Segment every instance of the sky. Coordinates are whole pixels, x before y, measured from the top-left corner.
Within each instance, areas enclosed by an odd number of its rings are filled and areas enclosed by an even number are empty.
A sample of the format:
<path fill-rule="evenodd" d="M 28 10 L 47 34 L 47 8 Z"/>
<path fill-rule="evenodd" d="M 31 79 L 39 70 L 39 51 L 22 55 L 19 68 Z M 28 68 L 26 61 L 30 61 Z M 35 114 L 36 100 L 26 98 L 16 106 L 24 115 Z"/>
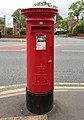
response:
<path fill-rule="evenodd" d="M 12 15 L 13 12 L 19 8 L 28 8 L 33 7 L 34 3 L 41 1 L 39 2 L 41 2 L 44 0 L 0 0 L 0 16 L 3 17 L 5 13 L 5 15 L 9 14 L 7 15 Z M 73 3 L 79 0 L 45 0 L 48 2 L 52 4 L 52 5 L 56 5 L 58 7 L 58 11 L 63 18 L 67 17 L 68 13 L 68 9 L 71 5 Z"/>

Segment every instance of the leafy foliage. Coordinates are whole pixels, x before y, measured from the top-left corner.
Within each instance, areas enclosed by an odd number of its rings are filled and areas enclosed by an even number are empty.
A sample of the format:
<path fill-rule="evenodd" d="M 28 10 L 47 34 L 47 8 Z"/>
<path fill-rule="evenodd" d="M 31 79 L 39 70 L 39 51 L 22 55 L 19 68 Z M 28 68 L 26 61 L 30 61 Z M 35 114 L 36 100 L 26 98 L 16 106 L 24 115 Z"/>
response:
<path fill-rule="evenodd" d="M 81 22 L 75 25 L 72 31 L 72 33 L 76 34 L 79 33 L 84 33 L 84 20 L 81 21 Z"/>
<path fill-rule="evenodd" d="M 67 24 L 68 20 L 66 19 L 65 19 L 61 21 L 61 23 L 60 27 L 67 30 Z"/>
<path fill-rule="evenodd" d="M 63 20 L 62 16 L 60 16 L 59 12 L 56 17 L 56 22 L 61 22 L 59 21 Z"/>
<path fill-rule="evenodd" d="M 21 14 L 21 8 L 18 9 L 14 12 L 12 16 L 13 16 L 14 22 L 15 23 L 16 23 L 19 30 L 20 32 L 20 29 L 26 26 L 26 21 L 24 16 L 22 15 Z"/>
<path fill-rule="evenodd" d="M 12 35 L 13 33 L 13 32 L 12 28 L 8 28 L 7 27 L 6 32 L 8 35 Z"/>
<path fill-rule="evenodd" d="M 26 27 L 25 29 L 24 27 L 20 29 L 20 35 L 26 35 Z"/>
<path fill-rule="evenodd" d="M 0 24 L 4 24 L 4 21 L 0 19 Z"/>
<path fill-rule="evenodd" d="M 48 2 L 44 0 L 43 2 L 38 2 L 33 5 L 36 6 L 44 6 L 48 7 L 57 8 L 56 6 L 51 4 L 52 3 L 48 3 Z"/>
<path fill-rule="evenodd" d="M 82 12 L 84 9 L 84 1 L 82 0 L 78 1 L 74 3 L 72 3 L 72 4 L 69 8 L 68 10 L 71 12 L 68 13 L 69 17 L 70 18 L 72 18 L 70 19 L 77 17 L 77 22 L 79 19 L 79 17 Z"/>

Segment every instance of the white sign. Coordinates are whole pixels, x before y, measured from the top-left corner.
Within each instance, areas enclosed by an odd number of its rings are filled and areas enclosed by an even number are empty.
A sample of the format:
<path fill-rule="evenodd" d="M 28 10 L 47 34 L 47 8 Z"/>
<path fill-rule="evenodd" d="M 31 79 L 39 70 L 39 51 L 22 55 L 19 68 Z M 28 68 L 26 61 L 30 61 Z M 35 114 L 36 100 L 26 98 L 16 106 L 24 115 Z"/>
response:
<path fill-rule="evenodd" d="M 9 16 L 6 15 L 5 18 L 5 27 L 9 28 L 13 28 L 13 17 Z"/>
<path fill-rule="evenodd" d="M 36 50 L 45 50 L 46 48 L 46 35 L 44 34 L 37 34 L 36 39 Z"/>

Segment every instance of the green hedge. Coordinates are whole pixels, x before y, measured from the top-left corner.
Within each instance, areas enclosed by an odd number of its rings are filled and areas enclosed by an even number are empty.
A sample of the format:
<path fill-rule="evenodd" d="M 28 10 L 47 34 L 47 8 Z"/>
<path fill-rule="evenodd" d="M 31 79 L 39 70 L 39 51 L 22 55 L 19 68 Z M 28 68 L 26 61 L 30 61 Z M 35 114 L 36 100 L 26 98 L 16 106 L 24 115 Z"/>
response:
<path fill-rule="evenodd" d="M 7 34 L 9 35 L 13 34 L 13 28 L 7 28 L 6 31 Z"/>
<path fill-rule="evenodd" d="M 20 31 L 20 35 L 26 35 L 26 28 L 21 28 Z"/>
<path fill-rule="evenodd" d="M 73 27 L 72 32 L 73 34 L 84 33 L 84 20 L 81 21 L 81 22 L 77 24 Z"/>

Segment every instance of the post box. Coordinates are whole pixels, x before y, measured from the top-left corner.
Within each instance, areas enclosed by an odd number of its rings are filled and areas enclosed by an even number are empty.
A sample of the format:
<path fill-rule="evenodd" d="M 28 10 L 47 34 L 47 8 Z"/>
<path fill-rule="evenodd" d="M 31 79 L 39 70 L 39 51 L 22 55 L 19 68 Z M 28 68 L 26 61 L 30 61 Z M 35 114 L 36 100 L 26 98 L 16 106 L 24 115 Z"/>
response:
<path fill-rule="evenodd" d="M 54 79 L 54 16 L 57 14 L 58 10 L 53 8 L 28 8 L 22 10 L 22 14 L 26 16 L 26 26 L 27 44 L 27 79 L 26 96 L 26 102 L 28 110 L 34 113 L 39 114 L 43 114 L 49 112 L 53 107 L 53 97 Z"/>

